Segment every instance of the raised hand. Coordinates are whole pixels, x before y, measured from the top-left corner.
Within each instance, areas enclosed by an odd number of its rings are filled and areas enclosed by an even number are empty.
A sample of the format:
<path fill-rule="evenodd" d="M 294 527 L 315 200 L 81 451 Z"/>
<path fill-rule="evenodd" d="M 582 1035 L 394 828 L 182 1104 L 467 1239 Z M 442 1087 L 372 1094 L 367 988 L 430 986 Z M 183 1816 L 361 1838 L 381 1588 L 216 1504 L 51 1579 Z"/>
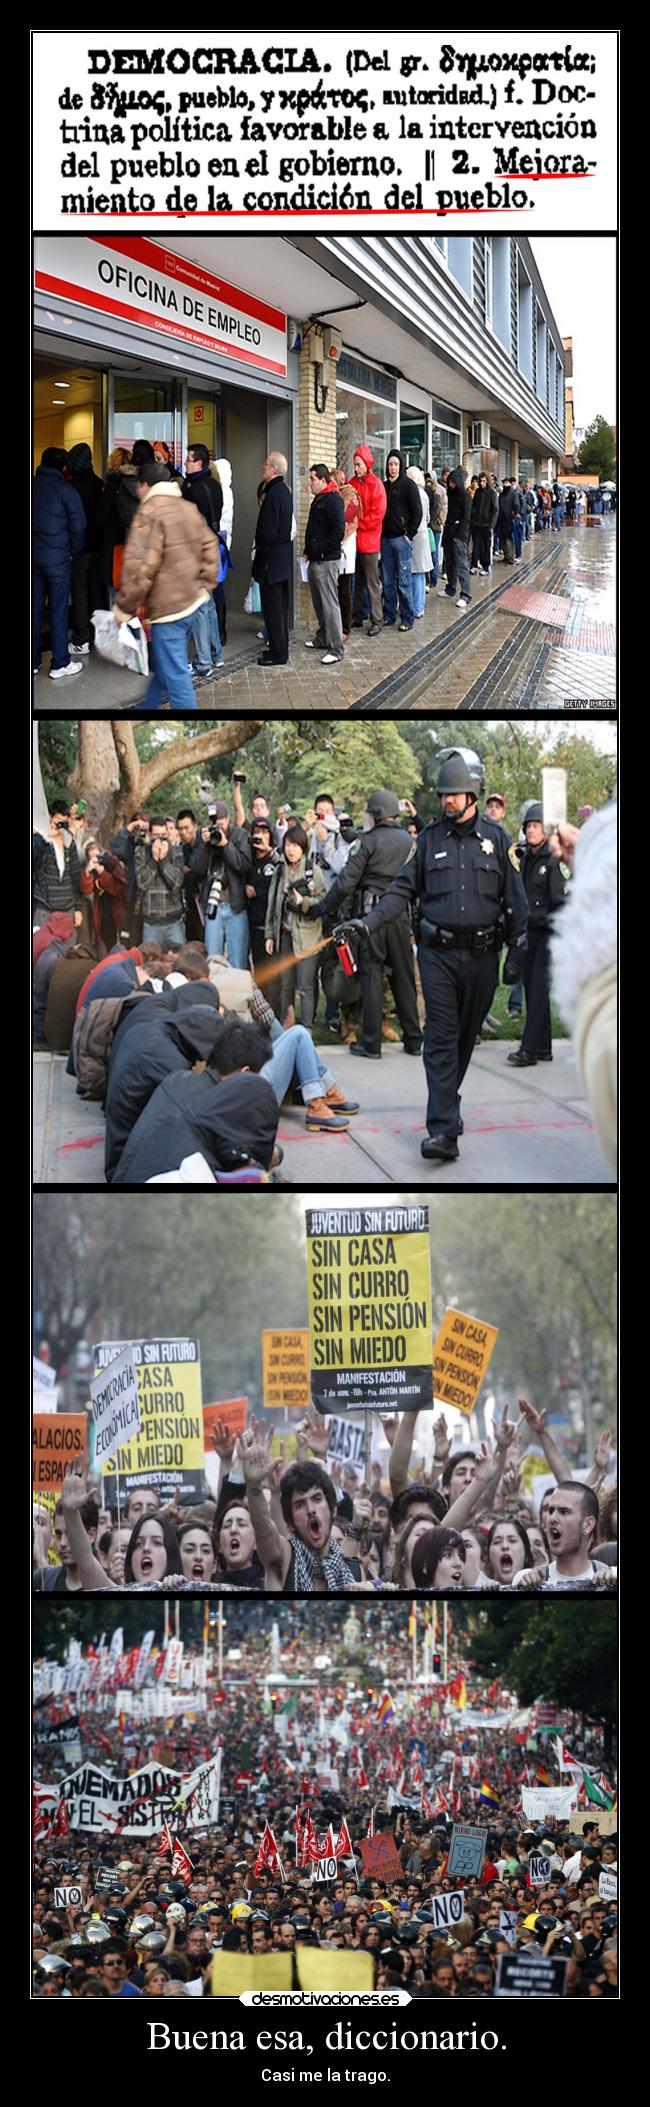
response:
<path fill-rule="evenodd" d="M 390 1448 L 392 1448 L 400 1426 L 400 1418 L 397 1414 L 385 1415 L 380 1415 L 381 1424 L 384 1430 Z"/>
<path fill-rule="evenodd" d="M 261 1486 L 266 1480 L 271 1464 L 268 1443 L 268 1435 L 260 1436 L 252 1425 L 243 1430 L 238 1439 L 235 1453 L 242 1466 L 246 1483 L 251 1486 Z"/>
<path fill-rule="evenodd" d="M 235 1443 L 235 1436 L 223 1421 L 217 1419 L 212 1426 L 210 1432 L 210 1443 L 216 1454 L 225 1464 L 230 1462 L 234 1453 Z"/>
<path fill-rule="evenodd" d="M 312 1453 L 324 1460 L 328 1451 L 330 1436 L 330 1423 L 312 1411 L 306 1414 L 305 1419 L 301 1421 L 297 1429 L 298 1440 L 302 1439 Z"/>
<path fill-rule="evenodd" d="M 433 1422 L 434 1442 L 434 1459 L 439 1462 L 446 1463 L 450 1452 L 451 1444 L 447 1424 L 444 1413 L 440 1413 L 437 1419 Z"/>
<path fill-rule="evenodd" d="M 87 1477 L 85 1467 L 82 1462 L 73 1462 L 66 1470 L 61 1489 L 61 1503 L 64 1511 L 76 1511 L 80 1509 L 88 1497 L 87 1486 Z"/>
<path fill-rule="evenodd" d="M 494 1422 L 493 1431 L 496 1448 L 498 1452 L 507 1452 L 514 1440 L 516 1429 L 516 1423 L 507 1421 L 508 1405 L 504 1403 L 500 1418 Z"/>
<path fill-rule="evenodd" d="M 539 1411 L 525 1398 L 519 1396 L 518 1403 L 519 1412 L 534 1432 L 541 1434 L 544 1428 L 546 1416 L 545 1411 Z"/>

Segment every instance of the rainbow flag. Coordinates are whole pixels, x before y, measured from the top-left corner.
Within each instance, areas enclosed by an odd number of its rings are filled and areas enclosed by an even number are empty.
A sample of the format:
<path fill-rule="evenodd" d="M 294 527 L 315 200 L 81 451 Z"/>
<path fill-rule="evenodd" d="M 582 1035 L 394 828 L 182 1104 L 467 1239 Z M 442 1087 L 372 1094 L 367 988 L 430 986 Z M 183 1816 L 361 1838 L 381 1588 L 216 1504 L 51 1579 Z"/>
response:
<path fill-rule="evenodd" d="M 382 1698 L 378 1710 L 376 1723 L 381 1726 L 388 1721 L 392 1720 L 395 1715 L 390 1696 L 386 1691 Z"/>
<path fill-rule="evenodd" d="M 492 1805 L 498 1802 L 499 1795 L 486 1779 L 483 1779 L 478 1790 L 478 1799 Z"/>

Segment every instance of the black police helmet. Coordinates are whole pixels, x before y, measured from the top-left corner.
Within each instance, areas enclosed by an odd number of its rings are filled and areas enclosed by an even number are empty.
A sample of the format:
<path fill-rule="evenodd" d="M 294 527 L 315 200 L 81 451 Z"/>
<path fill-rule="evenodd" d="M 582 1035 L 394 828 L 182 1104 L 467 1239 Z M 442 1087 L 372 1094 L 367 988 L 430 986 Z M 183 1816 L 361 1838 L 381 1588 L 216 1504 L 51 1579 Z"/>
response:
<path fill-rule="evenodd" d="M 387 790 L 382 790 L 371 793 L 366 802 L 366 810 L 375 820 L 388 819 L 395 819 L 399 817 L 399 801 L 394 792 Z"/>
<path fill-rule="evenodd" d="M 543 824 L 542 804 L 538 801 L 532 801 L 526 808 L 522 823 L 525 829 L 532 823 Z"/>
<path fill-rule="evenodd" d="M 472 749 L 462 748 L 445 749 L 442 755 L 436 786 L 438 796 L 466 793 L 476 798 L 482 793 L 484 786 L 484 769 L 479 757 Z"/>

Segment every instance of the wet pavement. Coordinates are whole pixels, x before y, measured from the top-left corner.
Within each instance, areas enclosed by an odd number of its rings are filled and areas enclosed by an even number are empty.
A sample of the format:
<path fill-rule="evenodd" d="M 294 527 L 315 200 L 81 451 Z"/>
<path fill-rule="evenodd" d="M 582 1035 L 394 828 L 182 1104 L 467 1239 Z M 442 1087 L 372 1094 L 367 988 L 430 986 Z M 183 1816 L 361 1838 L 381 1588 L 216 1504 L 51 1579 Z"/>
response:
<path fill-rule="evenodd" d="M 224 669 L 196 688 L 198 710 L 213 715 L 308 715 L 313 711 L 397 715 L 401 712 L 461 712 L 613 710 L 616 704 L 616 520 L 611 517 L 537 536 L 524 546 L 521 562 L 512 569 L 496 558 L 490 578 L 472 578 L 472 601 L 464 613 L 445 597 L 443 583 L 427 595 L 423 617 L 405 637 L 392 627 L 371 641 L 364 631 L 353 631 L 342 662 L 329 669 L 303 647 L 310 631 L 304 624 L 292 631 L 288 667 L 265 669 L 256 664 L 263 647 L 256 634 L 259 618 L 230 614 Z M 47 677 L 48 656 L 34 682 L 34 708 L 58 715 L 83 711 L 116 716 L 146 695 L 147 683 L 90 654 L 77 678 L 53 682 Z"/>

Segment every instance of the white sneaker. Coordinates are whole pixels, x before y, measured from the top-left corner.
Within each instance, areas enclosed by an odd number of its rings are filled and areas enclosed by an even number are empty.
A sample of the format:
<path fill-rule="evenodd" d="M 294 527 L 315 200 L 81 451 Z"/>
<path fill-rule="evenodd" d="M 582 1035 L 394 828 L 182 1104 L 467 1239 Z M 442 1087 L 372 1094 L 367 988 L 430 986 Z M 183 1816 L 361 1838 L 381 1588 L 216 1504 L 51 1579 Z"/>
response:
<path fill-rule="evenodd" d="M 457 608 L 463 610 L 470 604 L 469 600 L 461 596 L 455 603 Z"/>
<path fill-rule="evenodd" d="M 73 642 L 71 642 L 69 646 L 70 651 L 77 656 L 85 656 L 89 654 L 90 647 L 88 642 L 78 645 Z"/>
<path fill-rule="evenodd" d="M 266 633 L 263 628 L 256 633 L 259 640 L 266 641 Z"/>
<path fill-rule="evenodd" d="M 326 653 L 321 660 L 322 665 L 333 665 L 341 662 L 342 655 L 340 656 L 336 654 Z"/>
<path fill-rule="evenodd" d="M 312 649 L 316 648 L 314 641 L 315 640 L 309 639 L 305 641 L 304 648 L 308 649 Z"/>
<path fill-rule="evenodd" d="M 73 677 L 81 674 L 83 668 L 78 664 L 71 661 L 64 668 L 50 669 L 49 673 L 49 677 L 56 680 L 66 677 Z"/>

